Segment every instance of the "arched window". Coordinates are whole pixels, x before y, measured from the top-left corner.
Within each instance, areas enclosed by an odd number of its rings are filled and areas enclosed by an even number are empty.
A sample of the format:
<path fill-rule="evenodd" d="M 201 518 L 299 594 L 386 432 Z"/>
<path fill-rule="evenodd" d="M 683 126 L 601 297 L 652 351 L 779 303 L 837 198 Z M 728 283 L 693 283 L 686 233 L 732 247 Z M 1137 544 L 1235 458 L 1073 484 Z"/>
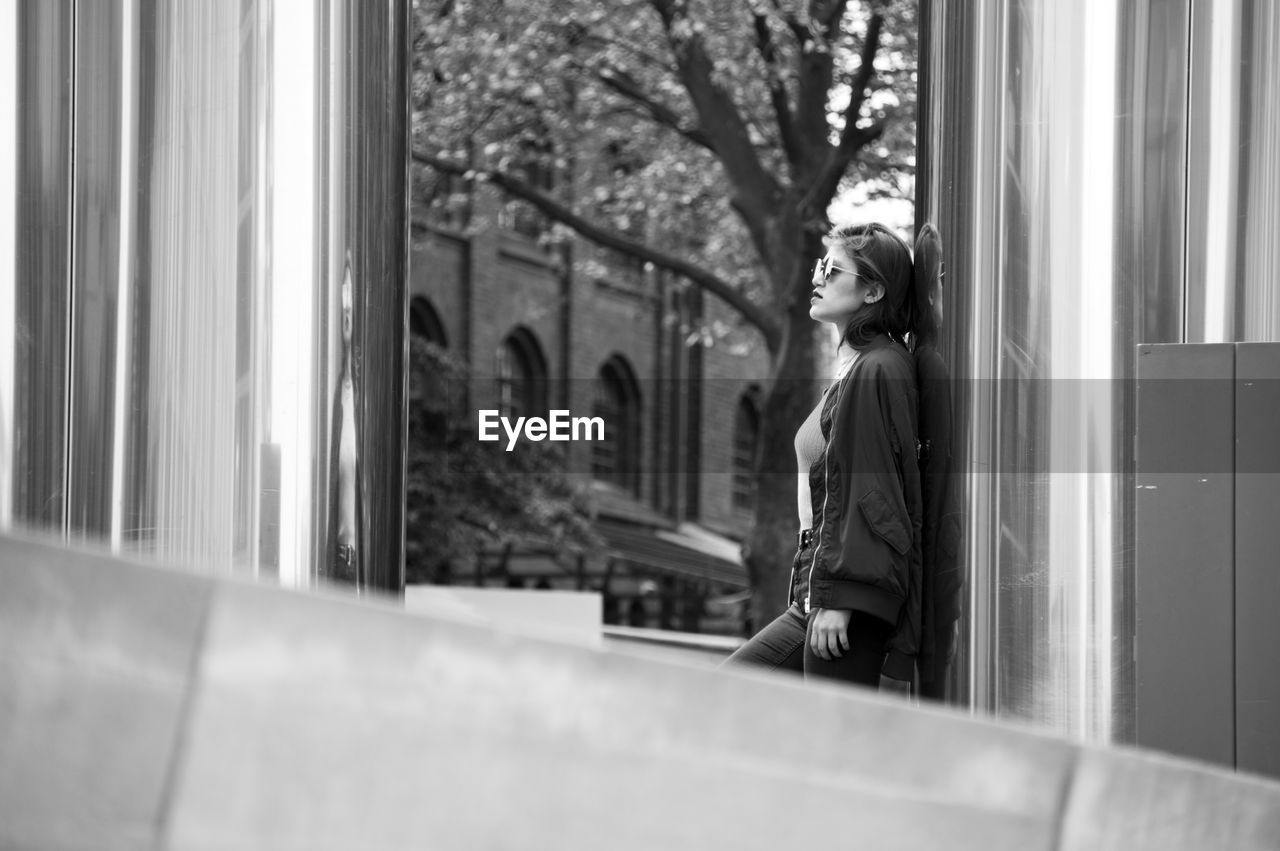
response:
<path fill-rule="evenodd" d="M 592 466 L 594 476 L 598 479 L 616 484 L 627 490 L 638 494 L 640 486 L 641 406 L 638 384 L 630 367 L 622 356 L 615 355 L 605 362 L 598 373 L 592 415 L 604 421 L 604 440 L 593 443 Z"/>
<path fill-rule="evenodd" d="M 434 360 L 419 352 L 410 351 L 410 370 L 409 399 L 411 404 L 423 404 L 433 410 L 444 410 L 447 405 L 447 388 L 445 379 L 433 368 Z M 430 343 L 442 349 L 447 348 L 447 336 L 442 322 L 438 314 L 427 299 L 416 295 L 410 302 L 410 334 L 413 341 Z"/>
<path fill-rule="evenodd" d="M 756 388 L 752 388 L 739 399 L 735 415 L 732 466 L 732 500 L 734 508 L 752 510 L 755 506 L 756 492 L 754 467 L 760 436 L 760 417 Z"/>
<path fill-rule="evenodd" d="M 412 300 L 410 306 L 410 331 L 412 335 L 443 348 L 448 348 L 447 335 L 438 313 L 427 299 L 421 296 L 415 296 Z"/>
<path fill-rule="evenodd" d="M 507 336 L 499 347 L 496 356 L 496 371 L 498 387 L 499 406 L 503 415 L 513 420 L 518 417 L 545 416 L 547 411 L 546 391 L 547 375 L 546 361 L 537 340 L 527 328 L 517 328 Z"/>

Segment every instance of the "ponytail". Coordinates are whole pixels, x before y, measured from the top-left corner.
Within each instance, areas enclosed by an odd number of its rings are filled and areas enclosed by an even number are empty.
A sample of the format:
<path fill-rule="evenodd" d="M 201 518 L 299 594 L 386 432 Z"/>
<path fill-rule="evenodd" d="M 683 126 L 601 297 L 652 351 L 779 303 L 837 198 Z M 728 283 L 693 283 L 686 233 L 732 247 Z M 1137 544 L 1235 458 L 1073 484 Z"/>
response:
<path fill-rule="evenodd" d="M 921 228 L 915 243 L 913 281 L 914 321 L 914 345 L 936 346 L 940 331 L 931 299 L 940 276 L 942 260 L 940 236 L 932 224 L 926 223 Z"/>

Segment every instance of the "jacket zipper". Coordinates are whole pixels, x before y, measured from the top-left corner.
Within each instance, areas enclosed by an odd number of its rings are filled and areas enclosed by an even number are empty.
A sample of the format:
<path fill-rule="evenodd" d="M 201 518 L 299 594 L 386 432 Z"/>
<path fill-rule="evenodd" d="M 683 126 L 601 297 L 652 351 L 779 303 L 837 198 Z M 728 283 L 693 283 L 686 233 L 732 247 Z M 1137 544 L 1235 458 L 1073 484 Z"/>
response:
<path fill-rule="evenodd" d="M 830 440 L 824 450 L 824 497 L 821 511 L 822 517 L 814 542 L 814 551 L 809 570 L 810 574 L 808 589 L 804 603 L 804 613 L 808 615 L 810 608 L 810 602 L 814 580 L 814 571 L 822 543 L 822 533 L 825 527 L 827 502 L 830 494 L 829 477 Z M 837 391 L 836 399 L 833 405 L 833 421 L 837 412 L 840 399 L 844 389 L 842 385 Z M 832 429 L 834 434 L 834 421 Z M 850 377 L 846 376 L 845 381 Z"/>

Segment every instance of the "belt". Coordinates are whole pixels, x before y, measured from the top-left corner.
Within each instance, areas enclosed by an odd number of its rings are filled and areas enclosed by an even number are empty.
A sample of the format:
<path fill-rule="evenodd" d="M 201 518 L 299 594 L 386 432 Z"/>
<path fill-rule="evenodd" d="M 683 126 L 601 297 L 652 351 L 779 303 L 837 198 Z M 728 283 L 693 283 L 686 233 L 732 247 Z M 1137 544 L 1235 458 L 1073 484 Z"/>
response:
<path fill-rule="evenodd" d="M 798 548 L 804 548 L 810 546 L 814 540 L 814 529 L 803 529 L 798 532 Z"/>

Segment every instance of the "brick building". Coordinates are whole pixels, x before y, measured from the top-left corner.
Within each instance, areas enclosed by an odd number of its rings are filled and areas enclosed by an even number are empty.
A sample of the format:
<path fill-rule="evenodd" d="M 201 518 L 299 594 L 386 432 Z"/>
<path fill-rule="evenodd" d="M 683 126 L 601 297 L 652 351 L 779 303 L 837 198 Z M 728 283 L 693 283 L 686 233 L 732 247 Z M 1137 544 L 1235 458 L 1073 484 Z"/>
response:
<path fill-rule="evenodd" d="M 546 416 L 549 409 L 566 409 L 574 416 L 599 416 L 607 423 L 604 441 L 564 443 L 566 471 L 589 491 L 594 525 L 609 546 L 590 554 L 540 552 L 514 544 L 453 571 L 457 582 L 515 587 L 589 588 L 604 593 L 606 623 L 732 634 L 741 633 L 747 578 L 737 548 L 752 520 L 752 489 L 749 472 L 758 426 L 758 394 L 768 369 L 768 356 L 757 333 L 739 326 L 728 306 L 671 276 L 577 239 L 548 248 L 534 236 L 543 225 L 523 207 L 482 189 L 467 196 L 469 228 L 438 210 L 417 216 L 411 264 L 411 331 L 440 345 L 469 364 L 473 377 L 461 406 L 473 420 L 480 409 L 499 409 L 505 415 Z"/>

